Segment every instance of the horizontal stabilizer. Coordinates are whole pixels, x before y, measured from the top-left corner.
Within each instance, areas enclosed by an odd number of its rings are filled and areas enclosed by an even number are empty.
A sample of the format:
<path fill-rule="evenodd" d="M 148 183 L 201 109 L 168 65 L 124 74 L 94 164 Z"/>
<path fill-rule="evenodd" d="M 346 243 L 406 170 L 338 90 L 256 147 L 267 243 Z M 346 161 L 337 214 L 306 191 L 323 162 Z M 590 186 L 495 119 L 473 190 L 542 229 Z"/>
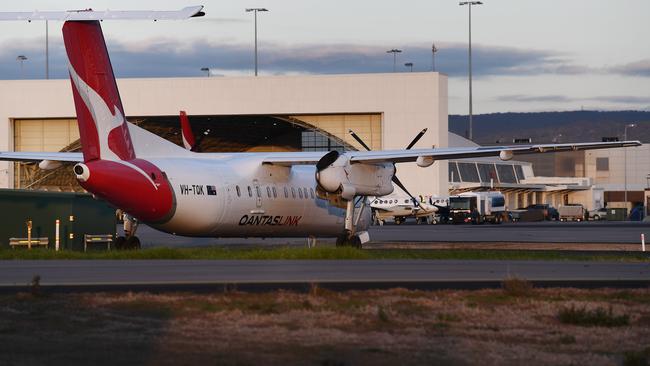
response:
<path fill-rule="evenodd" d="M 68 21 L 114 20 L 178 20 L 205 15 L 202 11 L 203 5 L 187 7 L 176 11 L 155 11 L 151 10 L 133 11 L 123 11 L 115 10 L 95 11 L 91 9 L 62 11 L 44 11 L 22 12 L 0 12 L 0 20 L 9 21 L 13 20 L 32 21 L 45 20 Z"/>

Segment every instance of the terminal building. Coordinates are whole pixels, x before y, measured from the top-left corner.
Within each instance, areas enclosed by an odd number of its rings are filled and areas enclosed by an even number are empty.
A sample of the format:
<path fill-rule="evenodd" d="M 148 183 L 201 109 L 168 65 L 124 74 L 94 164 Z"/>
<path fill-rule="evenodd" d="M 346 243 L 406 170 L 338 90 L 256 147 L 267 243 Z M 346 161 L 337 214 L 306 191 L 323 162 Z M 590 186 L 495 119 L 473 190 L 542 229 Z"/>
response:
<path fill-rule="evenodd" d="M 413 137 L 425 127 L 429 130 L 414 148 L 470 146 L 473 142 L 448 132 L 447 77 L 439 72 L 376 74 L 289 76 L 173 78 L 119 79 L 118 84 L 128 120 L 181 145 L 178 111 L 187 111 L 196 135 L 202 136 L 201 149 L 206 152 L 233 151 L 299 151 L 363 149 L 347 132 L 354 130 L 371 149 L 400 149 L 406 147 Z M 400 178 L 415 195 L 439 197 L 466 191 L 498 189 L 505 193 L 507 207 L 515 208 L 534 203 L 550 203 L 556 206 L 568 203 L 582 203 L 588 208 L 598 208 L 610 203 L 623 204 L 626 186 L 629 205 L 642 201 L 650 166 L 650 144 L 637 148 L 596 150 L 570 153 L 517 156 L 515 161 L 502 161 L 497 158 L 439 161 L 429 168 L 419 168 L 411 163 L 398 165 Z M 69 80 L 0 80 L 0 150 L 31 151 L 74 151 L 80 148 L 70 84 Z M 0 162 L 0 188 L 21 188 L 60 191 L 80 191 L 69 166 L 52 171 L 42 171 L 34 164 Z"/>

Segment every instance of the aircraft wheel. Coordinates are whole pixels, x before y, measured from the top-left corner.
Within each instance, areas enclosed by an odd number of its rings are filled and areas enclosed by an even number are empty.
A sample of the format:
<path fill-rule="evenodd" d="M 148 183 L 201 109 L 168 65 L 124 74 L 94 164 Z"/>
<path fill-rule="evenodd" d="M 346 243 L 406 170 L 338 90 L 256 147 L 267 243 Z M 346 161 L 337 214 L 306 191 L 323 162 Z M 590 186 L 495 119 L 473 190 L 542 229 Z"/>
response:
<path fill-rule="evenodd" d="M 353 236 L 350 240 L 349 242 L 351 246 L 357 249 L 362 249 L 362 245 L 361 240 L 358 236 Z"/>
<path fill-rule="evenodd" d="M 141 244 L 137 236 L 133 236 L 126 239 L 126 243 L 125 248 L 131 250 L 137 250 L 141 248 Z"/>
<path fill-rule="evenodd" d="M 336 243 L 336 247 L 353 247 L 359 249 L 363 248 L 362 247 L 361 239 L 357 236 L 348 237 L 346 234 L 340 235 L 342 236 L 337 237 Z"/>
<path fill-rule="evenodd" d="M 124 236 L 118 236 L 115 241 L 114 244 L 114 249 L 119 250 L 125 249 L 126 239 Z"/>

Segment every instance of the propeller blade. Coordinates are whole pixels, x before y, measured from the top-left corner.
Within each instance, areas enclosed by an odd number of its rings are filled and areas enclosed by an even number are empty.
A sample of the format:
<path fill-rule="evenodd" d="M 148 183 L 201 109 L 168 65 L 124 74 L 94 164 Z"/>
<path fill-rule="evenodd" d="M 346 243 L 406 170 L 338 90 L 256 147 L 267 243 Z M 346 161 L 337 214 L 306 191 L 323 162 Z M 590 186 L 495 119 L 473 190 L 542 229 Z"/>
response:
<path fill-rule="evenodd" d="M 420 131 L 406 148 L 406 150 L 408 150 L 412 148 L 421 138 L 426 132 L 427 130 L 427 128 L 425 128 L 421 131 Z"/>
<path fill-rule="evenodd" d="M 350 129 L 349 131 L 348 131 L 353 138 L 368 151 L 372 151 L 371 150 L 365 143 L 355 132 Z"/>
<path fill-rule="evenodd" d="M 396 175 L 393 175 L 392 181 L 400 188 L 410 196 L 416 208 L 420 206 L 418 201 L 415 198 L 406 188 L 399 179 Z"/>

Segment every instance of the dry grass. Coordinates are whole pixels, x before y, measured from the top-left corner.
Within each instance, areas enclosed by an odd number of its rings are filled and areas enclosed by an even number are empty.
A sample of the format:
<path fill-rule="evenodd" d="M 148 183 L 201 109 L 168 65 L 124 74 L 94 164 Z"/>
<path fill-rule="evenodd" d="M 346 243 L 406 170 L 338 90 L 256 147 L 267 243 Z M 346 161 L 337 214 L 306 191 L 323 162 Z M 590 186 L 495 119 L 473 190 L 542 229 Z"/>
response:
<path fill-rule="evenodd" d="M 200 364 L 251 365 L 263 364 L 350 365 L 437 364 L 467 365 L 550 364 L 598 365 L 622 364 L 637 365 L 648 364 L 647 341 L 650 337 L 650 289 L 620 290 L 534 289 L 522 280 L 507 280 L 502 289 L 471 291 L 413 291 L 405 290 L 332 292 L 314 285 L 307 294 L 282 291 L 265 293 L 165 294 L 133 293 L 54 295 L 21 294 L 0 296 L 0 353 L 5 364 Z M 573 307 L 577 309 L 608 309 L 604 315 L 613 317 L 627 316 L 628 323 L 615 327 L 604 327 L 597 324 L 566 324 L 557 317 L 561 310 Z"/>

